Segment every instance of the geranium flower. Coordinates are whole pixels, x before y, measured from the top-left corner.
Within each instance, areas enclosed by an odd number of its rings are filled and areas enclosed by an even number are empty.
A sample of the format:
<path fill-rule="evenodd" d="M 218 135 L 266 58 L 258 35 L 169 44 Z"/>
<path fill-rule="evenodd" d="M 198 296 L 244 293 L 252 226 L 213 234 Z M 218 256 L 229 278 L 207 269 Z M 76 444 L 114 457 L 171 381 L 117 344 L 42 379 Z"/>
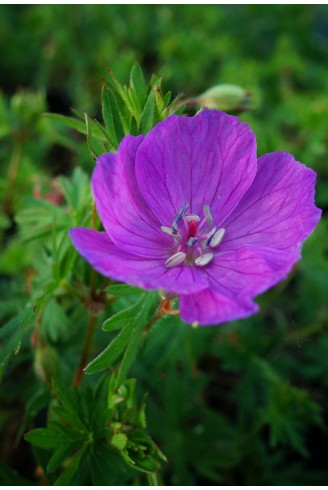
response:
<path fill-rule="evenodd" d="M 97 209 L 105 230 L 101 232 L 80 228 L 71 229 L 70 235 L 77 250 L 99 272 L 105 276 L 147 289 L 163 289 L 178 296 L 181 318 L 189 323 L 216 324 L 249 316 L 259 310 L 253 298 L 284 279 L 301 256 L 302 243 L 315 227 L 322 212 L 314 205 L 315 172 L 295 160 L 292 155 L 284 152 L 276 152 L 257 158 L 255 136 L 249 127 L 236 118 L 214 110 L 206 110 L 193 117 L 172 116 L 159 123 L 145 136 L 125 136 L 116 154 L 106 153 L 99 158 L 92 177 L 92 186 Z"/>

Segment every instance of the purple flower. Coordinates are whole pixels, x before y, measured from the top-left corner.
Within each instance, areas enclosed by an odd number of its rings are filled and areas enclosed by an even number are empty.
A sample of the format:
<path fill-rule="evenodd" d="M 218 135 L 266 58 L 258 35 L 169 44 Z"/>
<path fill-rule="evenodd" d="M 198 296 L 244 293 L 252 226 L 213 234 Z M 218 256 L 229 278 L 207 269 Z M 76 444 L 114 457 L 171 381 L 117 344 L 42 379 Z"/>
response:
<path fill-rule="evenodd" d="M 288 153 L 276 152 L 257 158 L 255 136 L 248 126 L 236 118 L 214 110 L 206 110 L 193 117 L 172 116 L 160 123 L 145 136 L 125 136 L 116 154 L 106 153 L 99 158 L 91 181 L 96 204 L 105 232 L 79 228 L 71 229 L 70 235 L 77 250 L 99 272 L 105 276 L 147 289 L 163 289 L 179 296 L 179 307 L 182 319 L 189 323 L 216 324 L 249 316 L 259 310 L 252 298 L 284 279 L 300 256 L 302 243 L 314 229 L 320 218 L 321 212 L 314 203 L 315 172 L 297 161 Z"/>

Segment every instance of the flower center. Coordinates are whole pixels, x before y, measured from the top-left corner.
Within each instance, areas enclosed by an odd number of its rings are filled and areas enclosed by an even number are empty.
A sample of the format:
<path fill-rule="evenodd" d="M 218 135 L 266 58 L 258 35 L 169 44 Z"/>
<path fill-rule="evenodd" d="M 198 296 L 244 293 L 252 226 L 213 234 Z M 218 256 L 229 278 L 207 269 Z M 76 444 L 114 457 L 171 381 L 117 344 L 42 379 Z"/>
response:
<path fill-rule="evenodd" d="M 202 220 L 198 215 L 193 214 L 185 215 L 190 204 L 185 204 L 181 209 L 173 221 L 171 227 L 162 226 L 161 230 L 172 237 L 175 251 L 165 262 L 165 266 L 169 268 L 185 263 L 190 266 L 205 266 L 210 263 L 214 256 L 214 249 L 222 242 L 226 229 L 213 226 L 213 219 L 210 207 L 206 204 L 203 208 L 204 216 Z"/>

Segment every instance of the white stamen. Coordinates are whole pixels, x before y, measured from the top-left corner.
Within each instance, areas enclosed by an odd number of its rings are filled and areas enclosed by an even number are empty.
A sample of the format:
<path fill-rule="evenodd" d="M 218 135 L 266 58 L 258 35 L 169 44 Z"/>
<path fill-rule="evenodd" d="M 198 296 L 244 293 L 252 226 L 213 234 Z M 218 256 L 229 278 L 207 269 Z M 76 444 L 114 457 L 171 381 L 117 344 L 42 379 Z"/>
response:
<path fill-rule="evenodd" d="M 165 266 L 169 268 L 173 267 L 180 264 L 184 262 L 186 258 L 186 253 L 182 252 L 178 252 L 169 257 L 165 263 Z"/>
<path fill-rule="evenodd" d="M 196 237 L 190 237 L 187 242 L 187 245 L 190 247 L 192 247 L 196 245 L 197 243 L 198 245 L 198 238 Z"/>
<path fill-rule="evenodd" d="M 204 205 L 203 208 L 204 215 L 208 224 L 209 224 L 211 227 L 213 223 L 213 219 L 211 210 L 209 205 Z"/>
<path fill-rule="evenodd" d="M 171 236 L 181 238 L 181 234 L 178 231 L 171 228 L 165 226 L 161 226 L 161 230 L 165 233 Z"/>
<path fill-rule="evenodd" d="M 206 241 L 206 245 L 209 245 L 210 243 L 210 242 L 215 234 L 217 230 L 217 227 L 214 227 L 207 235 Z"/>
<path fill-rule="evenodd" d="M 206 265 L 213 259 L 214 255 L 213 253 L 205 253 L 207 254 L 203 254 L 203 256 L 201 256 L 195 259 L 195 264 L 199 266 L 204 266 Z"/>
<path fill-rule="evenodd" d="M 223 238 L 225 233 L 225 229 L 223 228 L 221 228 L 217 230 L 211 238 L 209 244 L 212 247 L 217 247 L 221 242 Z"/>
<path fill-rule="evenodd" d="M 199 222 L 200 220 L 199 216 L 194 214 L 189 214 L 191 215 L 187 215 L 183 218 L 188 222 L 193 221 Z"/>

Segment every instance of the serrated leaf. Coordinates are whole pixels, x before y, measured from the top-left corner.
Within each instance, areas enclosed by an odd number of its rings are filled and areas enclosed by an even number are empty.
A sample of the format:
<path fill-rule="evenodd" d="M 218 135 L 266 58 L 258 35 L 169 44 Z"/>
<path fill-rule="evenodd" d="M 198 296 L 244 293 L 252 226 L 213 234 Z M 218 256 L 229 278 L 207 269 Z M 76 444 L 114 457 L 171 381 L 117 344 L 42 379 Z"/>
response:
<path fill-rule="evenodd" d="M 139 128 L 139 134 L 147 134 L 152 128 L 154 124 L 154 120 L 155 102 L 154 92 L 151 90 L 149 94 L 140 119 Z"/>

